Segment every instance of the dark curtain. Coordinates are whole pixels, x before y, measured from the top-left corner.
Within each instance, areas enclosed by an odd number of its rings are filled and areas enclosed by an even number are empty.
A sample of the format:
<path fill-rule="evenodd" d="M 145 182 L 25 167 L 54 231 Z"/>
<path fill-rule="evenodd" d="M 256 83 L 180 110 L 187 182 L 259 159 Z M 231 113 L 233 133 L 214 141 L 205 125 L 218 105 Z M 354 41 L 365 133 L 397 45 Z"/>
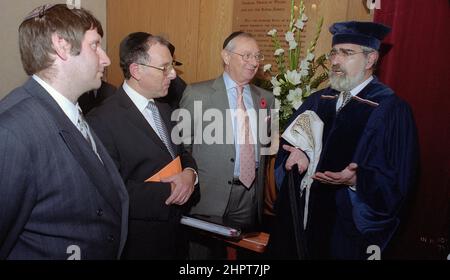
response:
<path fill-rule="evenodd" d="M 444 259 L 450 252 L 449 246 L 450 216 L 450 113 L 450 0 L 396 0 L 394 1 L 381 1 L 381 9 L 375 11 L 374 21 L 386 24 L 392 27 L 392 32 L 385 40 L 391 48 L 382 48 L 382 52 L 387 52 L 380 64 L 378 74 L 381 80 L 389 86 L 412 106 L 418 128 L 419 134 L 421 164 L 420 179 L 406 212 L 406 219 L 388 254 L 388 258 L 417 259 Z"/>

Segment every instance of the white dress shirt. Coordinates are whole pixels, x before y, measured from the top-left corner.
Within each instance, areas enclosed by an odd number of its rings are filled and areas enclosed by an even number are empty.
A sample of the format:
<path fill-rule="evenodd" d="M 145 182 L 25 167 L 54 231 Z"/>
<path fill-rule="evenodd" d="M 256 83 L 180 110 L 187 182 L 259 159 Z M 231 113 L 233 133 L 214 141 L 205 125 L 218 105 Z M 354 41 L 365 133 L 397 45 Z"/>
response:
<path fill-rule="evenodd" d="M 66 116 L 70 119 L 73 124 L 77 127 L 78 120 L 80 116 L 79 115 L 79 108 L 78 103 L 75 104 L 71 102 L 71 101 L 56 90 L 46 82 L 40 78 L 36 75 L 33 75 L 32 78 L 42 86 L 50 95 L 57 103 L 61 109 L 62 109 Z"/>
<path fill-rule="evenodd" d="M 232 118 L 231 117 L 232 122 L 234 138 L 235 143 L 238 143 L 238 130 L 235 124 L 237 121 L 237 114 L 235 113 L 237 109 L 237 94 L 236 87 L 237 85 L 225 71 L 223 77 L 226 89 Z M 256 140 L 257 132 L 257 122 L 256 115 L 251 112 L 255 110 L 253 102 L 249 85 L 245 85 L 243 89 L 244 104 L 248 114 L 250 127 L 252 133 L 253 143 L 257 143 L 257 138 Z M 240 172 L 240 152 L 239 145 L 235 145 L 236 154 L 235 157 L 235 161 L 234 176 L 239 178 Z M 256 167 L 258 168 L 259 163 L 258 160 L 258 152 L 255 144 L 255 157 Z"/>

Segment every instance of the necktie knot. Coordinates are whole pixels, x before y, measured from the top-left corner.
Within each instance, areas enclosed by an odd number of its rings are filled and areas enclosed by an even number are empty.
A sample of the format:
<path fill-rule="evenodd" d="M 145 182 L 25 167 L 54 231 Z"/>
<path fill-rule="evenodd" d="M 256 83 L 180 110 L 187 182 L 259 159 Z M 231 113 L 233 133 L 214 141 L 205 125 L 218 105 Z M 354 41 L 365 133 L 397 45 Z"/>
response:
<path fill-rule="evenodd" d="M 236 85 L 236 90 L 238 94 L 238 95 L 242 95 L 244 90 L 244 85 Z"/>
<path fill-rule="evenodd" d="M 338 113 L 345 105 L 347 105 L 348 102 L 350 102 L 351 98 L 352 97 L 351 92 L 347 91 L 343 91 L 345 92 L 342 92 L 342 102 L 340 106 L 337 110 Z"/>

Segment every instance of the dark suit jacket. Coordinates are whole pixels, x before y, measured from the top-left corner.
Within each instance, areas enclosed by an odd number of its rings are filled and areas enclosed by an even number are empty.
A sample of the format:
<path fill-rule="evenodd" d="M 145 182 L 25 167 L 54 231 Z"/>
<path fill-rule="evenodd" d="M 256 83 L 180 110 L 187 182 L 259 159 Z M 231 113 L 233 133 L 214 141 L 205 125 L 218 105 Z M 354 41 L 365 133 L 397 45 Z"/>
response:
<path fill-rule="evenodd" d="M 87 117 L 89 122 L 104 143 L 115 162 L 126 185 L 130 196 L 130 205 L 129 238 L 125 249 L 124 258 L 170 259 L 175 257 L 176 243 L 179 233 L 179 219 L 183 208 L 175 205 L 171 206 L 164 205 L 171 192 L 169 183 L 144 183 L 146 179 L 156 173 L 172 160 L 170 154 L 161 140 L 122 88 L 121 86 L 116 93 L 104 103 L 89 113 Z M 170 120 L 171 109 L 168 104 L 162 103 L 156 100 L 156 104 L 163 120 L 170 132 L 174 124 Z M 183 168 L 190 167 L 196 169 L 196 165 L 192 157 L 184 149 L 180 144 L 177 148 L 177 152 L 181 159 Z"/>
<path fill-rule="evenodd" d="M 51 96 L 32 78 L 25 85 L 16 89 L 0 102 L 0 233 L 0 259 L 65 259 L 77 253 L 69 249 L 78 247 L 81 259 L 111 259 L 119 257 L 126 240 L 128 209 L 128 195 L 114 164 L 100 140 L 93 134 L 103 165 L 99 160 L 88 143 Z"/>

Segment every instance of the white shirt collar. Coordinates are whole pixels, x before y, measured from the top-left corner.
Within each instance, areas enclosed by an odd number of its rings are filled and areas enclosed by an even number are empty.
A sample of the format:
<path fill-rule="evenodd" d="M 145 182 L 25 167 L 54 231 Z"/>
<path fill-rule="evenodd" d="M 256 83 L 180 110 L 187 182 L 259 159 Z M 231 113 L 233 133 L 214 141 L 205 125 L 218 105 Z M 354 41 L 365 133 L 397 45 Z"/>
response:
<path fill-rule="evenodd" d="M 373 80 L 373 76 L 370 76 L 370 77 L 360 84 L 351 90 L 350 92 L 352 96 L 356 96 L 365 86 Z"/>
<path fill-rule="evenodd" d="M 62 110 L 75 126 L 76 126 L 78 121 L 79 115 L 79 108 L 78 103 L 74 104 L 68 99 L 43 80 L 36 75 L 32 75 L 32 78 L 42 86 L 50 95 L 57 103 Z"/>
<path fill-rule="evenodd" d="M 126 83 L 126 81 L 124 81 L 123 86 L 123 88 L 125 92 L 129 97 L 141 113 L 145 110 L 147 106 L 149 101 L 155 101 L 152 99 L 148 99 L 140 94 Z"/>

